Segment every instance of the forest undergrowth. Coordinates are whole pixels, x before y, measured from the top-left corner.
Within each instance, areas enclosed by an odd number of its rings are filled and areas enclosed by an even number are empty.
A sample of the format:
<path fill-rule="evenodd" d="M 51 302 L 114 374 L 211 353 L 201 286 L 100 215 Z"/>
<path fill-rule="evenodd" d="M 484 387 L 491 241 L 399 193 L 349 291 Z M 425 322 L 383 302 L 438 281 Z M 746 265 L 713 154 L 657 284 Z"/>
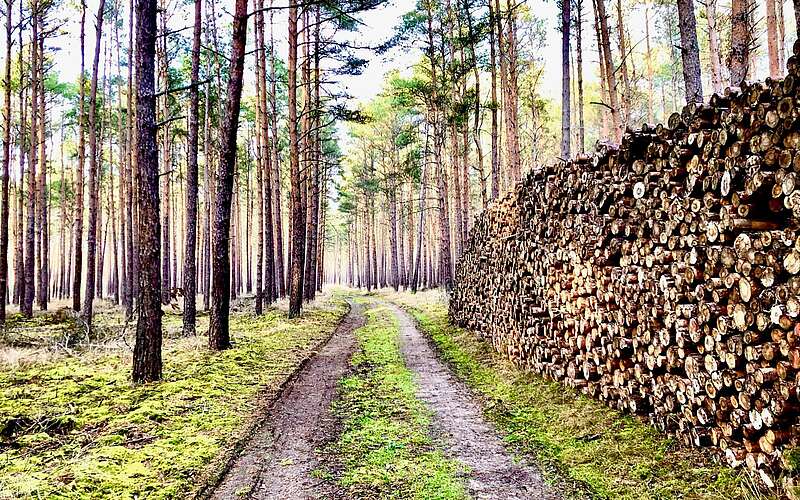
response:
<path fill-rule="evenodd" d="M 179 336 L 181 317 L 171 312 L 165 313 L 164 380 L 159 383 L 136 385 L 130 382 L 131 331 L 121 332 L 123 321 L 121 312 L 106 311 L 107 338 L 58 347 L 68 321 L 60 322 L 39 314 L 28 322 L 10 323 L 3 339 L 18 339 L 35 329 L 38 345 L 21 348 L 4 346 L 5 352 L 16 352 L 0 373 L 0 498 L 38 497 L 81 498 L 173 498 L 191 494 L 213 483 L 264 407 L 280 387 L 321 342 L 328 338 L 347 309 L 339 294 L 322 297 L 300 318 L 289 320 L 281 307 L 268 309 L 261 317 L 244 307 L 232 313 L 233 348 L 220 352 L 208 351 L 205 336 Z M 197 331 L 202 332 L 207 319 L 201 316 Z M 37 350 L 51 353 L 43 357 Z"/>

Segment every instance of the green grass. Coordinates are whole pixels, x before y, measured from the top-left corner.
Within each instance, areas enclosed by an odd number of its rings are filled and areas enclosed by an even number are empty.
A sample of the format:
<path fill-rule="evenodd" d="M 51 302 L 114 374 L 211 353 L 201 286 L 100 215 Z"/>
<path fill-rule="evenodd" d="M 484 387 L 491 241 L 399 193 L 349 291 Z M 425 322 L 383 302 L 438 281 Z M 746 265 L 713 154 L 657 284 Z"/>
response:
<path fill-rule="evenodd" d="M 585 486 L 593 496 L 604 498 L 645 499 L 690 498 L 759 498 L 744 474 L 713 462 L 701 451 L 677 447 L 672 440 L 641 421 L 624 415 L 558 384 L 518 369 L 495 352 L 489 343 L 478 340 L 474 334 L 448 324 L 446 305 L 431 292 L 414 297 L 408 294 L 393 294 L 388 297 L 406 308 L 417 320 L 421 329 L 432 339 L 444 360 L 449 363 L 455 373 L 483 398 L 485 413 L 512 446 Z"/>
<path fill-rule="evenodd" d="M 238 312 L 230 318 L 234 347 L 218 354 L 207 350 L 203 336 L 168 340 L 164 349 L 164 382 L 138 386 L 130 384 L 130 353 L 117 351 L 110 354 L 87 353 L 0 372 L 0 431 L 5 430 L 0 437 L 0 498 L 38 497 L 55 498 L 185 498 L 217 474 L 227 452 L 243 437 L 253 414 L 263 405 L 263 395 L 276 390 L 320 341 L 328 337 L 345 311 L 343 303 L 337 300 L 335 306 L 309 310 L 301 319 L 287 320 L 284 313 L 273 309 L 260 317 Z"/>
<path fill-rule="evenodd" d="M 467 497 L 462 482 L 458 477 L 461 466 L 456 462 L 445 458 L 441 451 L 436 450 L 429 436 L 430 416 L 423 403 L 416 398 L 412 374 L 404 365 L 398 343 L 398 324 L 388 308 L 374 307 L 367 312 L 368 323 L 356 331 L 359 347 L 352 360 L 354 374 L 341 380 L 341 396 L 334 404 L 334 412 L 342 421 L 343 428 L 338 440 L 331 445 L 331 450 L 342 467 L 338 474 L 338 480 L 352 498 L 443 499 L 458 499 Z"/>

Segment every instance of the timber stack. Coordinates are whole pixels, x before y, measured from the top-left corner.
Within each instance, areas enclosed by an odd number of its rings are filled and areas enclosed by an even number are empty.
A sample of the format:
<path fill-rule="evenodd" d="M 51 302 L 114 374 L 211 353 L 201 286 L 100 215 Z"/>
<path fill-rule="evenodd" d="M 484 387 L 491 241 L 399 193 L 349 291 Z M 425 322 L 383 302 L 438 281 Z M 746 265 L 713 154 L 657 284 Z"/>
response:
<path fill-rule="evenodd" d="M 710 447 L 732 466 L 746 466 L 767 485 L 792 467 L 800 439 L 800 183 L 800 46 L 796 45 L 785 79 L 746 84 L 712 97 L 708 104 L 691 104 L 669 118 L 667 125 L 646 126 L 626 133 L 620 146 L 600 144 L 596 155 L 533 170 L 516 188 L 494 203 L 477 220 L 456 269 L 456 284 L 450 302 L 450 319 L 490 340 L 496 349 L 519 364 L 621 410 L 646 417 L 660 430 L 674 434 L 687 445 Z"/>

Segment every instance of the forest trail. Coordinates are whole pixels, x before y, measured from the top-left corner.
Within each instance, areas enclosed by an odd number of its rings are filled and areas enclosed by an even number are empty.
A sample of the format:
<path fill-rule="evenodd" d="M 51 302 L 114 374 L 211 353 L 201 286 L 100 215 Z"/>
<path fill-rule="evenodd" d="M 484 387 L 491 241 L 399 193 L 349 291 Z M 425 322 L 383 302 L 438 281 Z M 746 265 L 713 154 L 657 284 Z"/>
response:
<path fill-rule="evenodd" d="M 468 467 L 467 489 L 471 497 L 479 499 L 513 500 L 518 499 L 556 499 L 561 497 L 556 489 L 546 484 L 541 473 L 530 464 L 516 461 L 504 446 L 493 426 L 486 422 L 472 392 L 459 380 L 450 371 L 438 358 L 428 339 L 421 333 L 410 316 L 395 304 L 387 303 L 399 322 L 401 351 L 407 366 L 415 375 L 415 381 L 418 387 L 417 395 L 433 413 L 433 432 L 447 455 Z"/>
<path fill-rule="evenodd" d="M 339 379 L 345 375 L 349 367 L 348 361 L 356 346 L 354 331 L 365 323 L 363 307 L 354 301 L 349 301 L 350 311 L 337 328 L 330 339 L 289 384 L 272 407 L 266 421 L 229 470 L 211 498 L 219 500 L 237 498 L 270 499 L 296 499 L 325 497 L 326 493 L 321 480 L 311 477 L 320 462 L 315 451 L 328 441 L 335 430 L 335 420 L 329 410 L 336 393 Z"/>
<path fill-rule="evenodd" d="M 336 419 L 331 413 L 331 405 L 337 393 L 338 383 L 348 372 L 350 357 L 358 346 L 354 331 L 365 324 L 365 307 L 351 300 L 351 310 L 336 330 L 330 340 L 285 389 L 273 406 L 261 429 L 234 463 L 211 498 L 216 499 L 248 498 L 255 499 L 302 499 L 343 497 L 329 482 L 312 476 L 324 464 L 318 450 L 335 437 Z M 406 366 L 413 374 L 418 396 L 432 414 L 430 433 L 435 443 L 447 457 L 465 465 L 465 487 L 471 498 L 493 500 L 552 499 L 560 498 L 558 491 L 545 483 L 543 476 L 533 465 L 516 461 L 504 446 L 493 426 L 484 419 L 480 406 L 472 393 L 438 358 L 428 339 L 418 330 L 412 318 L 394 303 L 375 299 L 367 307 L 383 306 L 397 319 L 400 349 Z"/>

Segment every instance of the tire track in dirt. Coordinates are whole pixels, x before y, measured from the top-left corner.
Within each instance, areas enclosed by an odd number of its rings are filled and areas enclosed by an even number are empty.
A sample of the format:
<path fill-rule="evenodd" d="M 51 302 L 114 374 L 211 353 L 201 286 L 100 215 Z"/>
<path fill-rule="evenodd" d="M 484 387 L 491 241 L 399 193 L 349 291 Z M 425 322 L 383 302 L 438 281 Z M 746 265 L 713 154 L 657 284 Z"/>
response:
<path fill-rule="evenodd" d="M 473 498 L 490 500 L 535 499 L 557 499 L 562 498 L 557 489 L 546 484 L 540 471 L 531 464 L 516 462 L 505 447 L 494 429 L 483 417 L 481 408 L 468 388 L 450 372 L 448 368 L 440 361 L 428 340 L 418 329 L 407 313 L 393 303 L 385 304 L 396 315 L 399 324 L 401 349 L 407 366 L 415 375 L 415 381 L 418 387 L 417 395 L 433 413 L 432 425 L 434 437 L 439 440 L 445 453 L 468 467 L 467 490 Z"/>
<path fill-rule="evenodd" d="M 336 329 L 331 338 L 284 390 L 272 407 L 264 424 L 234 463 L 212 495 L 211 499 L 293 499 L 328 498 L 340 496 L 321 480 L 311 476 L 320 463 L 317 450 L 330 440 L 336 433 L 336 419 L 330 412 L 331 403 L 335 397 L 339 381 L 348 371 L 350 357 L 356 346 L 354 331 L 365 323 L 363 307 L 353 301 L 349 301 L 351 309 Z"/>

